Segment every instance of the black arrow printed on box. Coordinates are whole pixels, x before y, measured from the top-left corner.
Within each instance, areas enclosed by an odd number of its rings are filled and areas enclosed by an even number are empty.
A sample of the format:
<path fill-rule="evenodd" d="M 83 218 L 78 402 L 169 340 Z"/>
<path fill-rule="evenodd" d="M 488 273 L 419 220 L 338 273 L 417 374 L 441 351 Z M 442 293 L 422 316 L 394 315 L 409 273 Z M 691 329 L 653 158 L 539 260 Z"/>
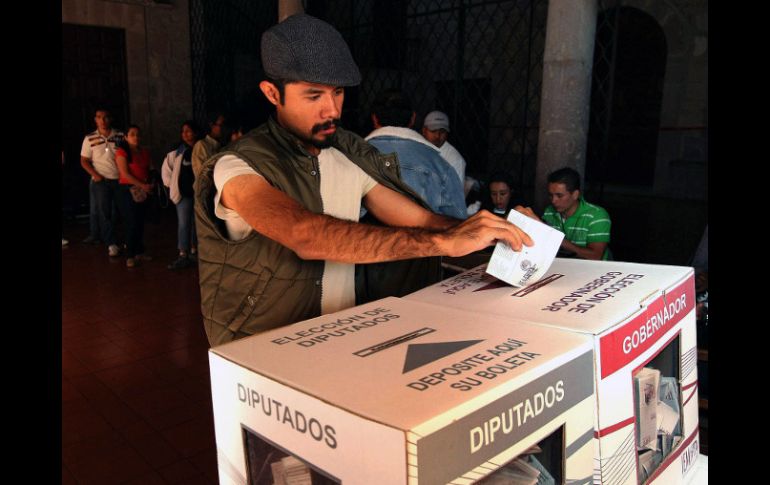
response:
<path fill-rule="evenodd" d="M 473 372 L 473 377 L 467 376 L 451 384 L 450 388 L 462 391 L 468 391 L 474 388 L 494 379 L 498 376 L 523 365 L 541 355 L 540 353 L 522 351 L 511 355 L 510 353 L 516 351 L 528 343 L 508 337 L 507 340 L 485 350 L 459 361 L 445 366 L 405 385 L 410 388 L 421 392 L 445 382 L 451 377 L 459 376 L 466 372 Z M 460 350 L 461 344 L 473 345 L 484 340 L 472 341 L 440 343 L 436 351 L 441 349 L 448 350 L 455 344 L 455 351 Z M 430 361 L 435 361 L 453 352 L 449 352 L 440 356 Z M 408 356 L 405 370 L 409 361 Z M 410 348 L 416 346 L 411 344 Z"/>
<path fill-rule="evenodd" d="M 443 342 L 419 344 L 413 344 L 409 345 L 402 373 L 404 374 L 412 370 L 440 359 L 446 356 L 459 351 L 483 341 L 484 340 L 469 340 L 467 341 Z"/>

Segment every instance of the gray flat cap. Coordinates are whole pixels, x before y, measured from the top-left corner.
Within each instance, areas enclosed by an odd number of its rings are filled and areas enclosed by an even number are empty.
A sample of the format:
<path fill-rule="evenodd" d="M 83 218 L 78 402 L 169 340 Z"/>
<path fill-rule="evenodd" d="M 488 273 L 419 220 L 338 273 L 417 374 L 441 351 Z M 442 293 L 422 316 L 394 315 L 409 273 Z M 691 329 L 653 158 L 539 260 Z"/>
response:
<path fill-rule="evenodd" d="M 261 39 L 261 58 L 265 74 L 272 79 L 304 81 L 334 86 L 355 86 L 361 82 L 361 75 L 347 45 L 339 32 L 326 22 L 306 14 L 295 14 L 264 32 Z"/>

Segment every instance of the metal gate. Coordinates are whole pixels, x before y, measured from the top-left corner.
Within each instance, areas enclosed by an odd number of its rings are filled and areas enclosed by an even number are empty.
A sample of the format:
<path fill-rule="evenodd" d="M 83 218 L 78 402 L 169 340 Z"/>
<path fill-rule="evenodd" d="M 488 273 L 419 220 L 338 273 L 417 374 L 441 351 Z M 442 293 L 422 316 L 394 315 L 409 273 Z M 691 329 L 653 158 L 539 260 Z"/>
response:
<path fill-rule="evenodd" d="M 266 119 L 268 108 L 259 103 L 258 83 L 262 78 L 262 69 L 259 52 L 261 34 L 276 22 L 278 15 L 277 0 L 190 0 L 190 17 L 193 107 L 194 118 L 204 126 L 207 117 L 218 110 L 250 117 L 259 116 Z"/>
<path fill-rule="evenodd" d="M 623 0 L 600 0 L 597 20 L 592 80 L 591 111 L 587 147 L 586 180 L 598 186 L 600 202 L 605 184 L 624 184 L 628 186 L 653 187 L 659 135 L 667 50 L 665 34 L 656 19 L 643 10 L 624 5 Z"/>
<path fill-rule="evenodd" d="M 436 108 L 450 115 L 451 126 L 450 141 L 468 161 L 467 174 L 481 178 L 498 169 L 511 174 L 525 194 L 532 195 L 536 158 L 548 0 L 311 0 L 305 3 L 305 12 L 323 19 L 335 26 L 347 41 L 362 73 L 363 81 L 359 87 L 347 90 L 343 124 L 363 136 L 372 129 L 368 111 L 374 98 L 381 90 L 396 87 L 409 93 L 418 115 L 416 129 L 420 128 L 425 114 Z M 235 108 L 238 75 L 232 68 L 241 64 L 234 56 L 251 56 L 260 76 L 259 42 L 260 34 L 277 20 L 277 2 L 191 0 L 191 17 L 195 115 L 199 120 L 214 106 Z M 254 90 L 259 79 L 253 79 Z"/>
<path fill-rule="evenodd" d="M 612 118 L 612 102 L 614 87 L 615 64 L 619 17 L 621 0 L 598 0 L 598 11 L 605 13 L 599 15 L 597 21 L 592 75 L 591 96 L 591 107 L 590 111 L 586 158 L 586 180 L 597 180 L 599 186 L 597 202 L 602 202 L 609 141 L 609 135 Z"/>

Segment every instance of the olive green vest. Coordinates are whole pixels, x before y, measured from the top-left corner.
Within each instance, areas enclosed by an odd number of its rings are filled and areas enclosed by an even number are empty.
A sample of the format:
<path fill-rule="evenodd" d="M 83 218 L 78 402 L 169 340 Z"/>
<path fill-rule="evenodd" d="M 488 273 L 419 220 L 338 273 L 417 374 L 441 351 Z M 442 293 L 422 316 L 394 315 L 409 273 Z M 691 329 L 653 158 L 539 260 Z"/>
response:
<path fill-rule="evenodd" d="M 317 157 L 308 153 L 294 136 L 272 119 L 226 147 L 204 163 L 195 184 L 195 210 L 199 247 L 199 271 L 203 319 L 209 342 L 212 346 L 321 315 L 321 282 L 325 261 L 300 259 L 292 250 L 254 231 L 241 241 L 229 241 L 224 222 L 215 216 L 213 171 L 216 163 L 224 154 L 234 154 L 245 161 L 272 185 L 296 200 L 313 213 L 323 213 Z M 356 295 L 358 304 L 388 296 L 402 296 L 441 279 L 440 258 L 421 258 L 387 263 L 361 265 L 356 268 Z M 401 181 L 398 160 L 395 154 L 383 155 L 354 133 L 338 128 L 332 145 L 381 184 L 408 196 L 428 208 L 419 196 Z"/>

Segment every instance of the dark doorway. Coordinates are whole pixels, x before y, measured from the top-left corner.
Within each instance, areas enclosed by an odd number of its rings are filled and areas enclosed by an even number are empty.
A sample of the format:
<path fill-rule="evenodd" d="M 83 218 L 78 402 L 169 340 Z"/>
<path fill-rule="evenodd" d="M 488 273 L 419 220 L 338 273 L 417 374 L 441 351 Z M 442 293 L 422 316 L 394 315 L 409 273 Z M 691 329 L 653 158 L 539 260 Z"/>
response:
<path fill-rule="evenodd" d="M 594 58 L 591 106 L 591 120 L 587 148 L 586 179 L 601 184 L 610 183 L 626 185 L 653 187 L 667 50 L 664 32 L 654 18 L 638 9 L 629 7 L 617 7 L 602 11 L 598 16 Z"/>
<path fill-rule="evenodd" d="M 80 166 L 80 148 L 84 136 L 95 129 L 94 114 L 97 107 L 109 109 L 113 118 L 112 126 L 124 130 L 128 121 L 128 99 L 125 36 L 124 29 L 67 24 L 62 24 L 62 148 L 65 159 L 63 174 L 62 202 L 65 213 L 75 215 L 88 212 L 88 175 Z"/>
<path fill-rule="evenodd" d="M 489 143 L 488 139 L 490 114 L 490 101 L 491 91 L 489 78 L 477 78 L 473 79 L 463 79 L 459 85 L 456 81 L 436 81 L 435 86 L 437 92 L 435 109 L 445 112 L 450 118 L 450 127 L 449 142 L 462 154 L 467 163 L 466 172 L 471 173 L 485 173 L 487 169 Z M 420 129 L 421 125 L 415 128 Z"/>

